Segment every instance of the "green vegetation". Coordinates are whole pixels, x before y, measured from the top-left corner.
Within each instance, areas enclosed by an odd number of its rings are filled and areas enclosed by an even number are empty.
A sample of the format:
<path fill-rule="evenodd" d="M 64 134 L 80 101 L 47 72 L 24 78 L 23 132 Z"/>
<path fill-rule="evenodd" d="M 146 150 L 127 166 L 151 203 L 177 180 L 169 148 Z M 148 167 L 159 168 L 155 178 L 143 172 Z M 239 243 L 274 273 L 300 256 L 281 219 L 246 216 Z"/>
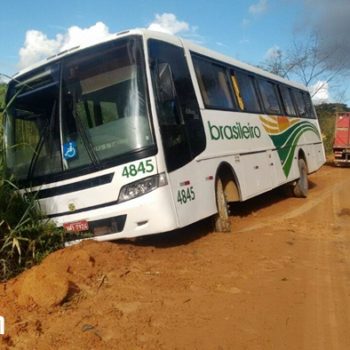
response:
<path fill-rule="evenodd" d="M 349 112 L 350 108 L 346 104 L 336 103 L 326 103 L 315 106 L 316 110 L 319 119 L 320 127 L 322 132 L 325 149 L 327 154 L 332 154 L 332 147 L 334 134 L 335 124 L 335 118 L 336 112 Z"/>
<path fill-rule="evenodd" d="M 67 237 L 66 233 L 44 217 L 33 195 L 27 194 L 23 196 L 19 194 L 18 189 L 11 177 L 6 176 L 2 142 L 0 148 L 0 282 L 14 276 L 25 269 L 41 261 L 47 255 L 51 252 L 64 246 L 64 242 Z M 4 97 L 6 88 L 5 84 L 0 84 L 0 106 L 3 106 Z M 3 132 L 0 127 L 0 139 Z M 2 123 L 2 116 L 0 112 L 0 120 Z"/>
<path fill-rule="evenodd" d="M 34 198 L 30 196 L 21 196 L 12 182 L 2 177 L 0 181 L 0 281 L 5 280 L 17 274 L 27 268 L 39 262 L 47 255 L 51 252 L 64 246 L 64 241 L 65 235 L 63 230 L 55 227 L 55 225 L 44 218 Z"/>

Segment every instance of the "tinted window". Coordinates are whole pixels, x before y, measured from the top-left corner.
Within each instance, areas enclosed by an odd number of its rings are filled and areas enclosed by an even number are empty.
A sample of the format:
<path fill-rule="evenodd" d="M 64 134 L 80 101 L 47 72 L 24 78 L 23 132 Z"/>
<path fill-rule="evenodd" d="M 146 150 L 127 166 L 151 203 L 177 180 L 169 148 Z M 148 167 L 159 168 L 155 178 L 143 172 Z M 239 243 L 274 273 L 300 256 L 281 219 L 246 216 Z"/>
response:
<path fill-rule="evenodd" d="M 32 180 L 45 176 L 46 182 L 49 176 L 63 178 L 70 176 L 68 171 L 73 170 L 87 172 L 97 167 L 125 162 L 126 156 L 129 161 L 138 157 L 141 152 L 154 153 L 154 146 L 149 117 L 147 88 L 141 37 L 135 36 L 114 41 L 77 52 L 63 59 L 58 63 L 49 64 L 37 70 L 28 73 L 11 82 L 8 98 L 13 101 L 7 111 L 7 133 L 12 136 L 8 139 L 8 150 L 7 157 L 11 172 L 15 174 L 18 180 Z M 21 145 L 17 147 L 19 140 Z"/>
<path fill-rule="evenodd" d="M 316 117 L 313 106 L 310 95 L 309 94 L 304 92 L 303 94 L 305 102 L 306 107 L 307 115 L 309 118 L 316 118 Z"/>
<path fill-rule="evenodd" d="M 284 86 L 280 86 L 280 91 L 283 104 L 287 115 L 292 116 L 296 116 L 296 113 L 293 102 L 290 89 Z"/>
<path fill-rule="evenodd" d="M 6 154 L 9 171 L 14 174 L 17 180 L 24 180 L 33 174 L 44 175 L 62 171 L 62 165 L 58 114 L 59 96 L 59 68 L 57 64 L 54 64 L 49 67 L 45 67 L 31 73 L 21 78 L 22 81 L 16 80 L 12 81 L 9 87 L 9 94 L 8 101 L 11 101 L 7 110 L 6 129 L 6 134 L 7 150 Z"/>
<path fill-rule="evenodd" d="M 279 103 L 275 84 L 266 80 L 259 80 L 259 86 L 262 99 L 264 107 L 266 113 L 271 114 L 281 114 L 281 111 Z"/>
<path fill-rule="evenodd" d="M 183 49 L 179 47 L 163 42 L 156 40 L 149 40 L 149 50 L 152 79 L 156 97 L 159 125 L 160 123 L 163 145 L 168 171 L 175 170 L 189 162 L 197 155 L 204 150 L 206 142 L 204 129 L 200 114 L 198 103 L 195 94 Z"/>
<path fill-rule="evenodd" d="M 119 156 L 149 147 L 153 145 L 153 140 L 148 115 L 146 86 L 144 76 L 143 60 L 140 40 L 126 39 L 104 47 L 77 55 L 63 65 L 62 83 L 63 89 L 63 110 L 66 117 L 63 121 L 63 155 L 65 169 L 71 169 L 80 167 Z"/>
<path fill-rule="evenodd" d="M 202 96 L 206 107 L 220 109 L 225 109 L 232 110 L 234 106 L 232 95 L 230 90 L 230 86 L 228 81 L 226 69 L 223 67 L 201 58 L 194 56 L 193 61 Z"/>
<path fill-rule="evenodd" d="M 293 90 L 293 95 L 296 103 L 298 115 L 303 118 L 305 118 L 307 117 L 307 113 L 305 101 L 302 92 L 297 90 Z"/>
<path fill-rule="evenodd" d="M 237 78 L 240 93 L 240 97 L 243 102 L 244 111 L 251 112 L 260 112 L 261 109 L 255 88 L 254 80 L 253 76 L 247 74 L 242 72 L 235 72 L 234 76 Z"/>

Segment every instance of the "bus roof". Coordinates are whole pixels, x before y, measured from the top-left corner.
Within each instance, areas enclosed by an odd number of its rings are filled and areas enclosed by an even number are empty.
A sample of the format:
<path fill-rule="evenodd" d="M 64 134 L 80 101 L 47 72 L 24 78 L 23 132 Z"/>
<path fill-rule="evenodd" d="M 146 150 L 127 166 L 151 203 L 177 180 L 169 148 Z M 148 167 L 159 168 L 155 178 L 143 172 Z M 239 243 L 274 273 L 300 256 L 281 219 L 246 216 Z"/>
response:
<path fill-rule="evenodd" d="M 307 91 L 307 87 L 299 83 L 294 82 L 281 77 L 249 64 L 237 60 L 228 56 L 226 56 L 220 53 L 206 48 L 189 41 L 173 35 L 161 32 L 149 30 L 147 29 L 137 28 L 119 32 L 115 34 L 112 34 L 104 39 L 93 43 L 73 47 L 58 53 L 38 62 L 16 73 L 12 78 L 16 78 L 35 69 L 45 65 L 48 63 L 57 61 L 78 51 L 104 43 L 132 35 L 140 35 L 148 39 L 152 38 L 165 41 L 178 46 L 182 46 L 192 52 L 206 56 L 253 73 L 266 77 Z"/>

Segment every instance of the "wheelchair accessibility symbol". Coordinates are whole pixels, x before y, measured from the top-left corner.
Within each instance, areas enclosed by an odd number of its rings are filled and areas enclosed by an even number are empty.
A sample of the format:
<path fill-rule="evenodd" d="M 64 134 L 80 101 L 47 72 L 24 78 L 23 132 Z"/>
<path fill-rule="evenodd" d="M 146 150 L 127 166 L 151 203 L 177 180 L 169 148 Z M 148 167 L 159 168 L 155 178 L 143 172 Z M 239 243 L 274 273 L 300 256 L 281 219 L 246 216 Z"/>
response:
<path fill-rule="evenodd" d="M 77 147 L 76 142 L 72 141 L 69 142 L 63 145 L 64 159 L 69 160 L 75 158 L 77 155 Z"/>

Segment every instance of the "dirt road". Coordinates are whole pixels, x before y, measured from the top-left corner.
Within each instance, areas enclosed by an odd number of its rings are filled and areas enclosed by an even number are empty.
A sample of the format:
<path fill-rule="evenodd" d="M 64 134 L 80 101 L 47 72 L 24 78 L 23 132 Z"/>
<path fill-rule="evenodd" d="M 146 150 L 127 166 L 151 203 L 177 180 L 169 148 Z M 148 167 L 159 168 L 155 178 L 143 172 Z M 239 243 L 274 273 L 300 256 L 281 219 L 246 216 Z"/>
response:
<path fill-rule="evenodd" d="M 232 208 L 233 232 L 229 234 L 211 233 L 206 221 L 173 233 L 142 239 L 136 242 L 104 243 L 88 242 L 53 253 L 39 266 L 28 271 L 14 280 L 0 286 L 0 315 L 5 316 L 6 334 L 0 337 L 0 348 L 19 349 L 213 349 L 288 349 L 327 350 L 350 349 L 350 170 L 325 166 L 322 170 L 310 177 L 311 187 L 308 199 L 285 198 L 278 190 Z"/>

